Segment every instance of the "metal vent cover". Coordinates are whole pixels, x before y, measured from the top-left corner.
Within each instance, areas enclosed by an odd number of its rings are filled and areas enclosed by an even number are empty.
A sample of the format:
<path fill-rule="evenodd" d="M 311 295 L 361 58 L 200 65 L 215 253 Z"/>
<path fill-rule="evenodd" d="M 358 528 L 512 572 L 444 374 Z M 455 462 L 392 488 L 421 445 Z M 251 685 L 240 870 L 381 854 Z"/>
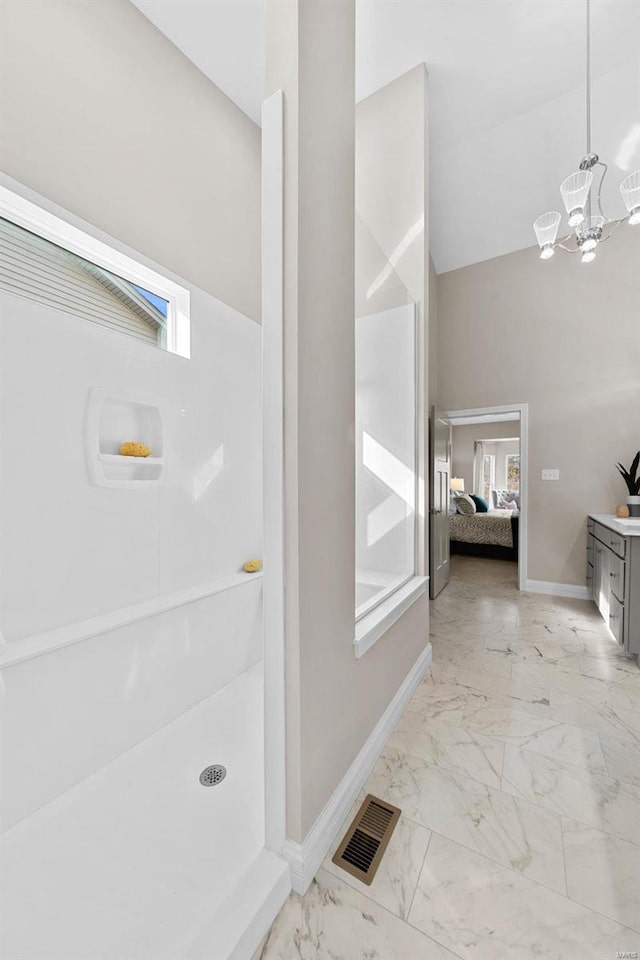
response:
<path fill-rule="evenodd" d="M 202 785 L 208 787 L 217 785 L 225 779 L 227 772 L 226 768 L 224 766 L 217 764 L 206 767 L 200 774 L 199 780 Z"/>
<path fill-rule="evenodd" d="M 331 861 L 368 886 L 372 883 L 378 868 L 401 813 L 400 809 L 369 794 L 365 799 Z"/>

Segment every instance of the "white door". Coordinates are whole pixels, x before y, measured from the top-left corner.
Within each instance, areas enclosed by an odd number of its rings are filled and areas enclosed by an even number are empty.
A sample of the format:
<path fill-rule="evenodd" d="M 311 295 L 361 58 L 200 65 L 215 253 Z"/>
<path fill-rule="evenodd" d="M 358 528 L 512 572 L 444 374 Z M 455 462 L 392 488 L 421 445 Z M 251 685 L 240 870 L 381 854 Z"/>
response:
<path fill-rule="evenodd" d="M 451 466 L 451 425 L 442 412 L 433 407 L 430 423 L 430 446 L 431 472 L 430 497 L 430 597 L 435 598 L 448 583 L 450 566 L 449 501 Z"/>

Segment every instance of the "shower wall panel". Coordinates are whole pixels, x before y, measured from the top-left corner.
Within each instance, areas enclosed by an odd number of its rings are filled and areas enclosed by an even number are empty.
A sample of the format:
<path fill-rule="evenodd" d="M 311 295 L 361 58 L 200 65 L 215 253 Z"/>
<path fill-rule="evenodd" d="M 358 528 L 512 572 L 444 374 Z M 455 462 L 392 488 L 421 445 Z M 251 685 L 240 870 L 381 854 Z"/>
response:
<path fill-rule="evenodd" d="M 259 663 L 262 657 L 262 581 L 242 572 L 242 563 L 262 551 L 262 481 L 260 327 L 204 292 L 191 289 L 191 357 L 190 361 L 66 313 L 7 294 L 0 295 L 0 627 L 2 631 L 2 825 L 5 830 L 37 811 Z M 88 467 L 86 437 L 88 401 L 94 387 L 120 392 L 161 410 L 164 467 L 160 484 L 152 489 L 115 489 L 93 485 Z M 146 438 L 122 435 L 122 441 Z"/>
<path fill-rule="evenodd" d="M 192 292 L 192 360 L 186 360 L 62 312 L 6 294 L 0 296 L 0 461 L 0 573 L 2 585 L 0 625 L 9 644 L 237 572 L 248 557 L 261 554 L 261 521 L 260 327 L 197 289 Z M 159 406 L 163 419 L 164 478 L 157 490 L 100 489 L 90 482 L 86 463 L 85 424 L 89 394 L 93 387 L 110 388 Z M 123 441 L 145 438 L 122 436 Z"/>

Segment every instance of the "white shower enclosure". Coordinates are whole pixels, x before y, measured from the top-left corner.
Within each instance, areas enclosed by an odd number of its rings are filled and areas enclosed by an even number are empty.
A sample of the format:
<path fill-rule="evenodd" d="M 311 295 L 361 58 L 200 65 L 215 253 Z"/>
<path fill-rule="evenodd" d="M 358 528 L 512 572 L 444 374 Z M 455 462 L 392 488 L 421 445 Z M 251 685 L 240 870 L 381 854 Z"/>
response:
<path fill-rule="evenodd" d="M 356 615 L 361 617 L 413 577 L 416 569 L 416 524 L 417 508 L 415 345 L 415 304 L 409 303 L 357 318 L 355 340 L 356 364 Z"/>
<path fill-rule="evenodd" d="M 356 252 L 355 387 L 356 494 L 355 499 L 356 617 L 360 619 L 414 577 L 417 567 L 418 466 L 417 461 L 417 409 L 416 306 L 394 264 L 381 249 L 362 217 L 356 215 L 355 248 Z"/>
<path fill-rule="evenodd" d="M 291 887 L 287 867 L 277 854 L 284 838 L 284 778 L 282 637 L 279 606 L 281 519 L 270 514 L 266 542 L 263 537 L 263 496 L 281 484 L 278 462 L 267 458 L 263 491 L 263 429 L 278 448 L 277 410 L 263 421 L 261 327 L 211 295 L 165 273 L 167 279 L 189 293 L 190 358 L 107 326 L 0 282 L 0 544 L 2 655 L 2 951 L 10 958 L 120 959 L 249 956 Z M 270 264 L 272 296 L 266 295 L 265 380 L 277 393 L 281 315 L 278 299 L 278 206 L 265 226 L 275 240 L 276 260 Z M 164 271 L 18 185 L 4 180 L 4 186 L 151 270 Z M 273 99 L 266 118 L 267 174 L 281 187 L 281 97 Z M 154 463 L 133 465 L 118 454 L 117 440 L 148 442 Z M 242 572 L 244 561 L 265 555 L 269 577 Z M 12 270 L 8 252 L 0 250 L 5 278 Z M 263 585 L 268 598 L 265 629 Z"/>

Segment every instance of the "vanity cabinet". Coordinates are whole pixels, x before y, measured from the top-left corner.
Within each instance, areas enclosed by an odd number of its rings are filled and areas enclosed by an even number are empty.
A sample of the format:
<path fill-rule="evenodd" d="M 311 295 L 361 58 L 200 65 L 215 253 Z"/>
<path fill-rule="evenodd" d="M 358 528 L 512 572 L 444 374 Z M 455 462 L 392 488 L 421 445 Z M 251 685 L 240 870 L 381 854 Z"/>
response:
<path fill-rule="evenodd" d="M 636 655 L 640 654 L 640 529 L 630 529 L 628 533 L 616 519 L 598 515 L 588 516 L 587 527 L 587 548 L 586 579 L 591 598 L 598 608 L 616 641 L 628 652 Z"/>

